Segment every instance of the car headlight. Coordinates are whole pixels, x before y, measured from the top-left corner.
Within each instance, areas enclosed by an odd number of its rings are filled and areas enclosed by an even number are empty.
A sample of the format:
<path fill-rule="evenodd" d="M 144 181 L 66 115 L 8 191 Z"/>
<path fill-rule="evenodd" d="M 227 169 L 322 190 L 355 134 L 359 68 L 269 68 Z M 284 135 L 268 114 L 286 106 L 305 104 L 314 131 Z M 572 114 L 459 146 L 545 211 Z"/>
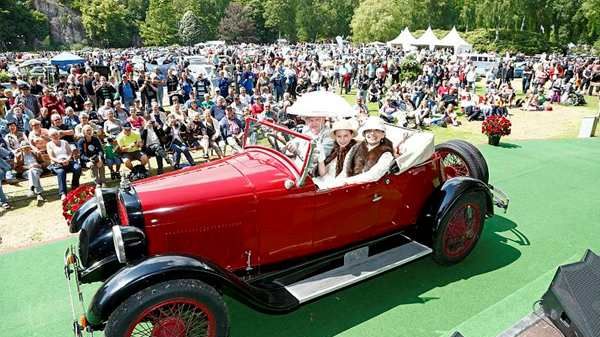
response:
<path fill-rule="evenodd" d="M 117 258 L 119 262 L 125 264 L 127 260 L 126 257 L 125 246 L 121 231 L 121 229 L 119 225 L 115 225 L 112 227 L 113 241 L 115 250 Z"/>
<path fill-rule="evenodd" d="M 103 192 L 101 188 L 96 188 L 95 193 L 95 197 L 97 204 L 98 209 L 102 217 L 105 218 L 107 215 L 106 207 L 104 199 Z"/>

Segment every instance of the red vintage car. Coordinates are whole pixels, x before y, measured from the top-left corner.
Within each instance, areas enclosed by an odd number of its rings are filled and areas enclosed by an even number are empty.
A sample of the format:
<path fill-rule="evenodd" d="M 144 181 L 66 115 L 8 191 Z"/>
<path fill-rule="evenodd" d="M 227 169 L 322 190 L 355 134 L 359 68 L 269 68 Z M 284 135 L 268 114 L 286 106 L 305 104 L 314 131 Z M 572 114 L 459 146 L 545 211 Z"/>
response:
<path fill-rule="evenodd" d="M 433 147 L 433 135 L 389 126 L 385 135 L 403 151 L 385 176 L 375 182 L 328 189 L 317 186 L 311 176 L 314 144 L 304 135 L 271 123 L 249 119 L 245 130 L 244 151 L 221 160 L 130 183 L 124 181 L 118 189 L 101 189 L 75 213 L 70 223 L 71 232 L 79 232 L 79 247 L 69 247 L 65 255 L 65 271 L 68 278 L 79 284 L 102 281 L 87 310 L 74 325 L 75 332 L 103 330 L 107 337 L 140 336 L 228 336 L 230 322 L 222 295 L 226 294 L 262 312 L 287 313 L 305 303 L 429 254 L 440 264 L 452 264 L 464 259 L 476 245 L 486 218 L 494 215 L 494 205 L 507 208 L 509 199 L 488 185 L 488 167 L 477 148 L 464 141 L 452 141 Z M 287 153 L 284 146 L 289 140 L 302 144 L 296 154 Z"/>

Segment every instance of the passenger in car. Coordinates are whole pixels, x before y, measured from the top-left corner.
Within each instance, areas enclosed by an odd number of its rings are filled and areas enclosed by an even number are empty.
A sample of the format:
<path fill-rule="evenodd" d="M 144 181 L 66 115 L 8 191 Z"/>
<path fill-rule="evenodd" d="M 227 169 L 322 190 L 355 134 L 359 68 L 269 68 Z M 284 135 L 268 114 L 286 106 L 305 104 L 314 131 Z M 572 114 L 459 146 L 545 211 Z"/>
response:
<path fill-rule="evenodd" d="M 323 181 L 325 184 L 332 179 L 338 176 L 343 172 L 343 168 L 346 156 L 356 145 L 357 141 L 352 138 L 356 136 L 356 130 L 352 122 L 346 119 L 342 119 L 334 123 L 330 134 L 331 138 L 335 140 L 331 153 L 326 156 L 323 150 L 319 152 L 318 165 L 318 179 Z"/>
<path fill-rule="evenodd" d="M 394 161 L 394 151 L 392 142 L 385 136 L 385 123 L 379 118 L 371 115 L 365 123 L 362 128 L 363 141 L 353 147 L 346 157 L 344 166 L 345 170 L 345 177 L 338 178 L 334 185 L 338 186 L 350 184 L 357 184 L 377 181 L 387 173 Z"/>

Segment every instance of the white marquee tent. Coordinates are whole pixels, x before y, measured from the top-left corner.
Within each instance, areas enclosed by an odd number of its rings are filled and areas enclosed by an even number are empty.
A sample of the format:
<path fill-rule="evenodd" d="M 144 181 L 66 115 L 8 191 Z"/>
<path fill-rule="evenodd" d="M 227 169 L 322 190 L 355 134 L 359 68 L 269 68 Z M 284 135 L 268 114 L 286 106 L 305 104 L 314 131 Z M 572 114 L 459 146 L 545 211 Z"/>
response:
<path fill-rule="evenodd" d="M 440 40 L 436 37 L 431 28 L 430 26 L 426 31 L 421 37 L 417 39 L 414 45 L 419 46 L 428 46 L 431 50 L 435 49 L 436 46 L 440 46 Z"/>
<path fill-rule="evenodd" d="M 417 41 L 417 40 L 410 32 L 407 26 L 396 38 L 388 42 L 388 45 L 397 46 L 401 45 L 405 51 L 406 50 L 411 49 L 411 46 L 415 45 Z"/>
<path fill-rule="evenodd" d="M 455 27 L 453 27 L 451 31 L 440 41 L 440 45 L 444 46 L 453 47 L 455 54 L 458 54 L 471 51 L 473 46 L 460 37 Z"/>

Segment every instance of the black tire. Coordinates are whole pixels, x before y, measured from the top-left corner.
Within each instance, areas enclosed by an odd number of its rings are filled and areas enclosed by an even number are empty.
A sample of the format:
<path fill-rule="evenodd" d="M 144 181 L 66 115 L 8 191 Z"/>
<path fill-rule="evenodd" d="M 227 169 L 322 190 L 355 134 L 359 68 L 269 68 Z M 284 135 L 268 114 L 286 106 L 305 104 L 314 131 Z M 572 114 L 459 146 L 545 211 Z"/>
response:
<path fill-rule="evenodd" d="M 485 196 L 483 192 L 475 192 L 468 192 L 458 197 L 454 204 L 444 216 L 438 228 L 434 232 L 432 238 L 433 258 L 436 263 L 443 265 L 451 265 L 459 262 L 468 256 L 475 246 L 481 235 L 485 221 L 486 207 Z M 460 233 L 463 234 L 462 238 L 456 238 L 456 233 Z M 463 222 L 465 225 L 461 233 L 460 229 Z"/>
<path fill-rule="evenodd" d="M 225 337 L 229 336 L 229 320 L 226 306 L 220 294 L 212 287 L 200 281 L 191 279 L 180 279 L 167 281 L 153 285 L 134 294 L 118 306 L 110 315 L 104 332 L 106 337 L 123 337 L 138 336 L 136 326 L 150 337 L 155 329 L 167 329 L 171 331 L 179 329 L 189 329 L 192 322 L 192 329 L 201 329 L 206 325 L 206 331 L 200 331 L 196 336 Z M 186 312 L 186 315 L 178 315 Z"/>
<path fill-rule="evenodd" d="M 479 170 L 480 180 L 487 184 L 489 181 L 489 169 L 486 161 L 484 157 L 478 148 L 472 144 L 466 141 L 462 140 L 454 140 L 462 146 L 473 155 L 473 159 L 477 164 Z"/>
<path fill-rule="evenodd" d="M 443 156 L 442 160 L 442 164 L 448 178 L 459 176 L 467 176 L 478 179 L 486 183 L 489 181 L 489 174 L 485 160 L 479 151 L 472 145 L 464 141 L 456 140 L 449 140 L 451 141 L 436 145 L 435 150 Z"/>

